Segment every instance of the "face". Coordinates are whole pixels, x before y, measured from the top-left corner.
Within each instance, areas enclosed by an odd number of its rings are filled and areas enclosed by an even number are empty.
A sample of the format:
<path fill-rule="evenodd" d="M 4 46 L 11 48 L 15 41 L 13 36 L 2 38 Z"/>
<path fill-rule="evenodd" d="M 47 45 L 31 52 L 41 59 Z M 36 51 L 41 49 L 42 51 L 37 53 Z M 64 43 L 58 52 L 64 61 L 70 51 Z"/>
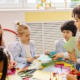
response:
<path fill-rule="evenodd" d="M 63 32 L 63 36 L 67 42 L 72 36 L 72 32 L 69 30 L 63 30 L 62 34 Z"/>
<path fill-rule="evenodd" d="M 30 29 L 26 30 L 25 29 L 24 34 L 20 35 L 22 36 L 20 37 L 22 42 L 25 43 L 29 43 L 30 39 L 30 30 L 28 30 Z"/>
<path fill-rule="evenodd" d="M 75 24 L 79 31 L 80 31 L 80 20 L 76 14 L 74 18 L 75 18 Z"/>

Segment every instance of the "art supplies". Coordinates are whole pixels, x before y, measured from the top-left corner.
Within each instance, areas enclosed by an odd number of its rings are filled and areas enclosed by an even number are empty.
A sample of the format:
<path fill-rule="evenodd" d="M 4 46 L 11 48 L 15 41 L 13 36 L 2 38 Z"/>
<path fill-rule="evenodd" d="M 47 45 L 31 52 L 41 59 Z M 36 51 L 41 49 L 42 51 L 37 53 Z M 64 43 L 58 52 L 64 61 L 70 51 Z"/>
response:
<path fill-rule="evenodd" d="M 54 51 L 51 51 L 49 55 L 50 57 L 54 58 L 55 56 L 53 55 L 58 54 Z M 58 59 L 59 61 L 63 59 L 61 58 Z"/>
<path fill-rule="evenodd" d="M 16 69 L 14 68 L 10 69 L 12 70 L 8 70 L 7 75 L 14 75 L 16 73 Z"/>
<path fill-rule="evenodd" d="M 29 69 L 31 70 L 21 71 L 17 74 L 22 77 L 20 78 L 24 78 L 22 79 L 27 78 L 33 77 L 32 76 L 32 74 L 37 70 L 35 69 Z"/>

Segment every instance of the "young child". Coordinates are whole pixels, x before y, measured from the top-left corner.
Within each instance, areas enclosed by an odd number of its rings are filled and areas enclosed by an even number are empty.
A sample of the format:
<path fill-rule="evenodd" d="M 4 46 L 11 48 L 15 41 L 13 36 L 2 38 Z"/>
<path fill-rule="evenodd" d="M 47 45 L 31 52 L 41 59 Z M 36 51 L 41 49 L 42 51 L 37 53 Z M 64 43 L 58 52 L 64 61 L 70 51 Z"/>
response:
<path fill-rule="evenodd" d="M 8 51 L 9 54 L 8 54 L 10 57 L 9 61 L 10 63 L 8 65 L 8 69 L 10 69 L 16 66 L 16 62 L 14 61 L 12 56 L 10 52 Z M 8 50 L 4 47 L 6 47 L 3 39 L 3 30 L 0 24 L 0 46 L 5 48 L 5 50 Z"/>
<path fill-rule="evenodd" d="M 63 39 L 58 40 L 55 46 L 56 47 L 55 51 L 49 52 L 44 53 L 50 55 L 55 56 L 52 54 L 56 53 L 54 54 L 62 54 L 60 53 L 67 54 L 65 53 L 69 54 L 68 53 L 64 48 L 65 47 L 63 47 L 66 42 L 73 36 L 76 36 L 77 29 L 75 25 L 73 24 L 76 23 L 72 20 L 68 21 L 65 21 L 67 22 L 63 23 L 61 27 L 61 31 L 63 35 Z M 67 58 L 67 57 L 66 56 L 66 58 Z M 58 58 L 57 57 L 57 59 L 58 59 Z"/>
<path fill-rule="evenodd" d="M 8 59 L 6 55 L 3 50 L 3 48 L 0 48 L 0 80 L 6 80 L 7 71 L 8 67 Z"/>
<path fill-rule="evenodd" d="M 14 47 L 14 52 L 13 50 L 14 55 L 15 56 L 13 56 L 15 61 L 17 61 L 17 63 L 21 63 L 26 64 L 31 62 L 35 59 L 33 58 L 37 58 L 40 56 L 36 56 L 36 54 L 35 50 L 34 45 L 30 40 L 30 30 L 28 26 L 23 24 L 21 25 L 18 21 L 17 26 L 17 32 L 20 39 L 16 44 Z"/>

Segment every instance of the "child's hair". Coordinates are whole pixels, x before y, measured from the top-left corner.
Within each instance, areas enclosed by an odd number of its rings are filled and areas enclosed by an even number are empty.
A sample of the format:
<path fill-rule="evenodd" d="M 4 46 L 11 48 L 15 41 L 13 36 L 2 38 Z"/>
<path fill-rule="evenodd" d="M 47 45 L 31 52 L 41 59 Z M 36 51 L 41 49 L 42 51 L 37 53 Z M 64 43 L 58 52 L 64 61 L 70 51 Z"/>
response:
<path fill-rule="evenodd" d="M 24 31 L 29 29 L 29 27 L 27 25 L 21 24 L 18 22 L 17 23 L 17 31 L 19 35 L 20 33 L 20 35 L 24 34 Z"/>
<path fill-rule="evenodd" d="M 77 27 L 74 25 L 75 21 L 71 20 L 70 21 L 66 21 L 66 22 L 62 24 L 61 28 L 61 32 L 63 32 L 63 30 L 70 30 L 72 32 L 72 36 L 76 36 L 77 31 Z"/>
<path fill-rule="evenodd" d="M 79 5 L 75 7 L 74 8 L 72 12 L 72 17 L 75 17 L 76 14 L 79 19 L 80 17 L 80 5 Z"/>
<path fill-rule="evenodd" d="M 3 61 L 3 67 L 1 80 L 5 80 L 7 74 L 8 64 L 8 60 L 6 55 L 3 50 L 3 48 L 0 48 L 0 62 Z"/>

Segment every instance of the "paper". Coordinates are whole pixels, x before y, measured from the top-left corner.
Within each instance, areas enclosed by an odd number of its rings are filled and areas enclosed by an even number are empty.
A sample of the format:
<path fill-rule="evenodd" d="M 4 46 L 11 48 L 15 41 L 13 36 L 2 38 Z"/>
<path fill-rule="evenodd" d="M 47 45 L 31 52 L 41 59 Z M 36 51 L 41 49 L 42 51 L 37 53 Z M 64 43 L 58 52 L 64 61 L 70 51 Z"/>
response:
<path fill-rule="evenodd" d="M 11 75 L 13 76 L 8 76 L 8 79 L 5 80 L 22 80 L 20 76 L 16 75 Z"/>
<path fill-rule="evenodd" d="M 67 51 L 72 53 L 73 51 L 73 49 L 75 49 L 75 53 L 76 57 L 79 57 L 80 56 L 80 52 L 77 47 L 75 37 L 71 37 L 64 45 L 64 47 Z"/>
<path fill-rule="evenodd" d="M 31 65 L 27 68 L 30 69 L 40 69 L 41 63 L 41 61 L 35 60 L 30 64 Z"/>
<path fill-rule="evenodd" d="M 34 74 L 33 72 L 33 78 L 35 78 L 41 80 L 50 80 L 50 72 L 46 72 L 37 70 Z"/>
<path fill-rule="evenodd" d="M 17 63 L 17 64 L 16 68 L 20 68 L 21 69 L 29 65 L 27 64 Z"/>
<path fill-rule="evenodd" d="M 43 62 L 46 62 L 52 60 L 52 58 L 47 55 L 43 54 L 36 60 L 39 60 Z"/>

